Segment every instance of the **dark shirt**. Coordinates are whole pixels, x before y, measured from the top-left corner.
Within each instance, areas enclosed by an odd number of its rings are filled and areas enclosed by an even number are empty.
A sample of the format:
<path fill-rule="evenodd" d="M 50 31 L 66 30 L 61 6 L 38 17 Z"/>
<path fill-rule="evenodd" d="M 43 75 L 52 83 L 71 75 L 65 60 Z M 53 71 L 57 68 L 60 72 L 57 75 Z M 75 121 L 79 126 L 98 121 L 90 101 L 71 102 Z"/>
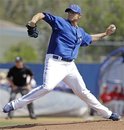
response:
<path fill-rule="evenodd" d="M 27 82 L 27 76 L 33 76 L 33 75 L 32 71 L 28 68 L 24 66 L 23 68 L 19 69 L 15 66 L 11 68 L 10 69 L 8 73 L 7 78 L 8 78 L 13 81 L 14 84 L 18 87 L 22 87 L 26 85 L 27 84 L 26 80 Z"/>

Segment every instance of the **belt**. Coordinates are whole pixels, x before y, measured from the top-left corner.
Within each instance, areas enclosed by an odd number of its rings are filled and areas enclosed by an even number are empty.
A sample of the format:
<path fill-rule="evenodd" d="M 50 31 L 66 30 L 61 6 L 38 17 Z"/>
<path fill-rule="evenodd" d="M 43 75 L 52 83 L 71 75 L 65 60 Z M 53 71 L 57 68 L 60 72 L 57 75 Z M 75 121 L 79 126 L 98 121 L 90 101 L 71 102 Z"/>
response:
<path fill-rule="evenodd" d="M 55 59 L 56 59 L 68 62 L 72 62 L 74 60 L 72 59 L 64 58 L 60 56 L 56 55 L 53 55 L 52 58 Z"/>

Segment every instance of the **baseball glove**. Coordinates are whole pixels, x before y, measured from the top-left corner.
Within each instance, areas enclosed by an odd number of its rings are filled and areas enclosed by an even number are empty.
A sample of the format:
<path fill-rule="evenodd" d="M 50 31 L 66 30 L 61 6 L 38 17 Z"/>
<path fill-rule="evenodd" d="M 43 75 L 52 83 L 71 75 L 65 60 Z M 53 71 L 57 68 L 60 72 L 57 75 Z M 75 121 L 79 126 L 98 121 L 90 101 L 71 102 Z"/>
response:
<path fill-rule="evenodd" d="M 29 36 L 32 37 L 37 38 L 39 33 L 38 29 L 37 31 L 37 26 L 33 27 L 32 27 L 27 24 L 26 26 L 28 30 L 27 31 Z"/>

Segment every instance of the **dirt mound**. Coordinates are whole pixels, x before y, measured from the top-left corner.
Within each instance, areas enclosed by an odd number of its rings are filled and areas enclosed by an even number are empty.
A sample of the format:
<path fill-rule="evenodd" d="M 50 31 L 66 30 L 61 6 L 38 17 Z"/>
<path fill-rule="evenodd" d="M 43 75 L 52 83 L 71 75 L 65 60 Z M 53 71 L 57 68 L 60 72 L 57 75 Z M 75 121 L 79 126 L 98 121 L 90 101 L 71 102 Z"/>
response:
<path fill-rule="evenodd" d="M 29 124 L 21 125 L 6 127 L 0 127 L 0 130 L 22 130 L 20 129 L 27 130 L 124 130 L 124 121 L 118 121 L 102 120 L 97 120 L 93 121 L 89 121 L 79 122 L 61 123 L 45 123 L 41 124 L 43 123 L 39 123 Z"/>

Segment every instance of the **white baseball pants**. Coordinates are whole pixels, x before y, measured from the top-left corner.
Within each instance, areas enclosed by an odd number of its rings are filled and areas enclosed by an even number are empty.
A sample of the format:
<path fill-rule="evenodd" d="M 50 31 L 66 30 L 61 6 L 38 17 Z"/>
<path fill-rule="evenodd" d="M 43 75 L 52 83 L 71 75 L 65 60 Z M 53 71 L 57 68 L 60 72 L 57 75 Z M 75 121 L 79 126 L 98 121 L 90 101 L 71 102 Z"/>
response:
<path fill-rule="evenodd" d="M 96 99 L 94 95 L 92 95 L 88 89 L 87 89 L 83 80 L 80 74 L 77 69 L 76 65 L 75 65 L 74 61 L 70 62 L 66 62 L 58 59 L 54 59 L 52 58 L 52 54 L 47 54 L 46 56 L 44 72 L 43 81 L 43 85 L 36 88 L 31 91 L 26 95 L 20 98 L 13 101 L 12 102 L 14 109 L 17 109 L 22 107 L 43 96 L 48 93 L 55 88 L 55 87 L 59 82 L 63 80 L 73 91 L 73 92 L 89 105 L 91 108 L 95 109 L 98 113 L 99 114 L 105 118 L 109 118 L 110 117 L 112 113 L 108 108 L 104 106 Z"/>

